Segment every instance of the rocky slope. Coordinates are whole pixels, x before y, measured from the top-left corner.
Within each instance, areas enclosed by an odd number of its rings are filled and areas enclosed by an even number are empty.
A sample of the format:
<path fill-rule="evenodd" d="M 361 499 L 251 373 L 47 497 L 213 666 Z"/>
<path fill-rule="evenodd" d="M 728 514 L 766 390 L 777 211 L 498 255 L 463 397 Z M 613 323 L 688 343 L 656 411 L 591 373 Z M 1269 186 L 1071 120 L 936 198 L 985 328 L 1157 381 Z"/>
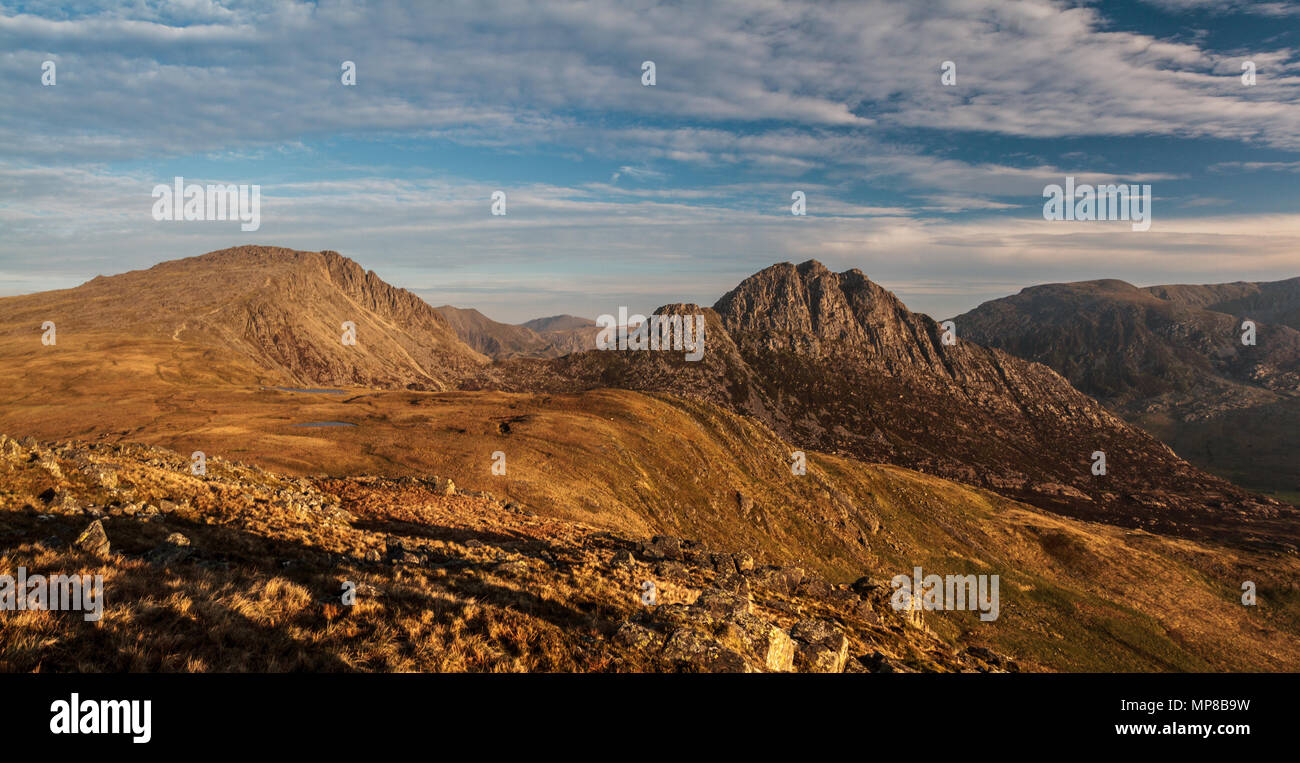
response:
<path fill-rule="evenodd" d="M 466 494 L 445 478 L 292 480 L 215 458 L 209 475 L 193 476 L 181 456 L 161 449 L 16 442 L 0 435 L 0 570 L 23 565 L 31 576 L 77 570 L 105 576 L 105 608 L 99 624 L 85 622 L 79 613 L 23 612 L 0 619 L 0 671 L 492 671 L 885 672 L 1017 670 L 1017 663 L 985 647 L 952 647 L 923 626 L 922 612 L 893 612 L 881 585 L 865 579 L 856 586 L 834 585 L 799 568 L 758 564 L 750 553 L 709 550 L 696 543 L 666 536 L 637 540 L 571 522 L 543 519 L 524 507 L 483 494 Z"/>
<path fill-rule="evenodd" d="M 99 622 L 86 622 L 79 612 L 22 611 L 0 617 L 0 671 L 527 671 L 924 672 L 1030 670 L 1294 670 L 1300 665 L 1298 563 L 1057 518 L 926 476 L 896 472 L 873 480 L 872 492 L 901 499 L 884 513 L 876 555 L 847 580 L 837 580 L 727 540 L 705 543 L 665 535 L 637 536 L 543 515 L 538 507 L 459 488 L 446 476 L 293 478 L 215 456 L 197 476 L 184 455 L 149 446 L 16 441 L 0 435 L 0 573 L 104 575 L 104 609 Z M 1001 574 L 1001 617 L 984 623 L 974 613 L 895 610 L 886 579 L 915 565 L 933 571 Z M 820 464 L 852 492 L 854 464 L 832 459 Z M 1243 578 L 1259 584 L 1260 606 L 1243 608 L 1238 599 Z"/>
<path fill-rule="evenodd" d="M 1257 489 L 1300 495 L 1300 332 L 1285 323 L 1300 307 L 1299 279 L 1268 284 L 1228 284 L 1213 286 L 1159 286 L 1143 289 L 1115 280 L 1045 285 L 1024 289 L 1017 295 L 989 302 L 954 320 L 965 337 L 1053 367 L 1084 392 L 1094 396 L 1127 419 L 1159 435 L 1181 455 L 1199 465 Z M 1255 345 L 1242 344 L 1242 321 L 1248 319 L 1256 323 Z"/>
<path fill-rule="evenodd" d="M 7 350 L 22 346 L 30 356 L 41 350 L 39 328 L 46 320 L 56 323 L 59 351 L 92 351 L 112 355 L 115 346 L 154 340 L 201 348 L 211 354 L 211 366 L 228 364 L 254 368 L 268 383 L 315 387 L 358 385 L 396 388 L 443 389 L 468 370 L 488 361 L 461 342 L 441 315 L 414 294 L 394 287 L 335 252 L 304 252 L 278 248 L 248 246 L 213 252 L 194 258 L 165 262 L 149 269 L 96 279 L 76 288 L 0 300 L 0 334 Z M 345 322 L 355 325 L 356 345 L 344 344 Z"/>
<path fill-rule="evenodd" d="M 609 386 L 661 391 L 706 400 L 759 419 L 795 445 L 901 465 L 987 488 L 1067 515 L 1193 537 L 1230 537 L 1240 542 L 1294 550 L 1300 525 L 1295 509 L 1250 494 L 1183 461 L 1161 443 L 1112 414 L 1047 367 L 966 340 L 959 329 L 956 344 L 945 344 L 941 327 L 930 318 L 909 312 L 897 298 L 855 270 L 836 274 L 813 260 L 799 265 L 779 264 L 752 276 L 707 310 L 691 305 L 672 305 L 661 311 L 706 314 L 706 353 L 700 362 L 686 362 L 681 352 L 590 352 L 542 363 L 521 361 L 493 366 L 482 383 L 518 389 L 561 389 Z M 1093 474 L 1093 453 L 1105 453 L 1107 473 Z M 1262 528 L 1280 519 L 1284 538 Z"/>

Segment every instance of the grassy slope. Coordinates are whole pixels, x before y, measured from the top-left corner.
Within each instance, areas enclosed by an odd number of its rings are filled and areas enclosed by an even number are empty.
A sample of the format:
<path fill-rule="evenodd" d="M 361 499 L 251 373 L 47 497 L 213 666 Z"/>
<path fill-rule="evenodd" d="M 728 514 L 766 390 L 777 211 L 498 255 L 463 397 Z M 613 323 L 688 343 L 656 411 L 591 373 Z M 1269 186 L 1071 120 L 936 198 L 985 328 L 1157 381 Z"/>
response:
<path fill-rule="evenodd" d="M 988 572 L 1002 575 L 1002 618 L 983 626 L 970 615 L 930 615 L 929 622 L 945 638 L 987 641 L 1039 668 L 1097 670 L 1299 670 L 1297 560 L 1260 556 L 1046 515 L 997 496 L 915 472 L 809 453 L 809 474 L 795 477 L 787 466 L 791 448 L 762 426 L 705 404 L 618 390 L 566 395 L 349 391 L 346 395 L 316 395 L 259 389 L 274 380 L 232 358 L 177 342 L 122 341 L 106 334 L 61 335 L 58 348 L 43 348 L 35 331 L 30 346 L 4 342 L 0 353 L 0 432 L 49 438 L 98 437 L 163 445 L 184 454 L 197 450 L 300 474 L 437 474 L 453 477 L 458 484 L 522 502 L 541 514 L 640 535 L 663 532 L 704 541 L 710 547 L 751 551 L 768 560 L 799 563 L 843 582 L 866 573 L 886 578 L 919 564 L 928 573 Z M 1259 584 L 1260 607 L 1242 607 L 1237 597 L 1243 580 Z M 359 427 L 315 429 L 296 426 L 305 421 L 350 421 Z M 491 475 L 492 452 L 500 450 L 507 456 L 508 476 Z"/>

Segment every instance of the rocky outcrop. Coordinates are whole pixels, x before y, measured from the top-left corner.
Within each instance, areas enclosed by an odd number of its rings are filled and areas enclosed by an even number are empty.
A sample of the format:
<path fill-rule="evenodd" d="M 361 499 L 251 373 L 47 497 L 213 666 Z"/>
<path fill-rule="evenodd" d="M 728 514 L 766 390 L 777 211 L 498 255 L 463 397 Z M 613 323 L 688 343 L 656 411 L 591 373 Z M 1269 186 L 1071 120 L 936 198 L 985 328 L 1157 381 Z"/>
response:
<path fill-rule="evenodd" d="M 835 274 L 813 260 L 799 265 L 778 264 L 751 276 L 710 308 L 673 304 L 660 309 L 662 314 L 701 313 L 706 317 L 705 357 L 692 363 L 679 352 L 586 352 L 550 361 L 515 361 L 494 366 L 484 384 L 518 390 L 557 391 L 612 386 L 664 392 L 705 400 L 758 419 L 794 445 L 912 468 L 988 489 L 1069 516 L 1197 538 L 1215 538 L 1291 552 L 1299 541 L 1294 510 L 1255 496 L 1182 460 L 1168 447 L 1077 390 L 1053 370 L 971 341 L 959 325 L 954 343 L 937 322 L 907 310 L 896 297 L 855 270 Z M 1107 473 L 1093 473 L 1095 452 L 1105 454 Z"/>

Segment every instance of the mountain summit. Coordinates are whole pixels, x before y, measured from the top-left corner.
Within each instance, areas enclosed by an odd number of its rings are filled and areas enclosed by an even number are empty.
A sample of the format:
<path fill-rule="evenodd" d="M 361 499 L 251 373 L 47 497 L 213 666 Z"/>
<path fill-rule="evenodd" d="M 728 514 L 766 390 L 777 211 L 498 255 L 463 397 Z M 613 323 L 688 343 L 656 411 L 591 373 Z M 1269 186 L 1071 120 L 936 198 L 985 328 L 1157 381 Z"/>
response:
<path fill-rule="evenodd" d="M 61 346 L 80 347 L 99 338 L 109 347 L 126 337 L 200 346 L 227 365 L 256 369 L 268 383 L 308 386 L 363 386 L 447 390 L 462 373 L 488 361 L 459 340 L 443 316 L 413 293 L 392 286 L 346 257 L 332 251 L 310 252 L 263 246 L 242 246 L 160 264 L 148 269 L 95 279 L 74 289 L 6 299 L 5 317 L 20 318 L 6 327 L 11 332 L 25 332 L 47 320 L 55 322 Z M 356 344 L 344 344 L 350 329 L 354 329 Z"/>
<path fill-rule="evenodd" d="M 946 341 L 944 328 L 927 316 L 910 312 L 897 297 L 856 270 L 833 273 L 817 261 L 773 265 L 748 278 L 706 310 L 706 355 L 700 363 L 685 362 L 678 352 L 588 352 L 557 359 L 544 366 L 522 361 L 494 368 L 498 383 L 510 389 L 559 390 L 618 386 L 645 391 L 663 391 L 719 404 L 764 422 L 793 445 L 901 465 L 986 488 L 1069 516 L 1195 537 L 1229 538 L 1293 548 L 1297 539 L 1293 525 L 1275 523 L 1283 514 L 1294 519 L 1294 510 L 1254 496 L 1183 461 L 1165 445 L 1117 417 L 1048 367 L 972 342 L 958 334 Z M 1098 472 L 1098 452 L 1105 461 L 1105 472 Z"/>

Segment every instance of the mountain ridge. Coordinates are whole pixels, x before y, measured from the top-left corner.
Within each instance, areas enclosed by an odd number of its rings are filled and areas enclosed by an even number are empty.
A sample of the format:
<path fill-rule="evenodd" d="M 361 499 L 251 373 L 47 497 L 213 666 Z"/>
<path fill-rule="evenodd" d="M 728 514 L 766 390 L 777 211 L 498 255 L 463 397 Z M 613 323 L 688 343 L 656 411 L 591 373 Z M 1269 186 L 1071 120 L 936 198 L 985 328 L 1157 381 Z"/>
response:
<path fill-rule="evenodd" d="M 1300 448 L 1300 332 L 1285 324 L 1267 323 L 1241 296 L 1268 294 L 1266 315 L 1284 316 L 1300 306 L 1300 278 L 1266 284 L 1137 287 L 1127 284 L 1081 282 L 1028 287 L 1015 295 L 991 301 L 953 319 L 964 335 L 1030 360 L 1049 364 L 1083 391 L 1094 396 L 1127 420 L 1154 432 L 1191 461 L 1254 488 L 1300 495 L 1300 469 L 1294 456 Z M 1248 319 L 1253 323 L 1253 344 L 1244 343 Z"/>

